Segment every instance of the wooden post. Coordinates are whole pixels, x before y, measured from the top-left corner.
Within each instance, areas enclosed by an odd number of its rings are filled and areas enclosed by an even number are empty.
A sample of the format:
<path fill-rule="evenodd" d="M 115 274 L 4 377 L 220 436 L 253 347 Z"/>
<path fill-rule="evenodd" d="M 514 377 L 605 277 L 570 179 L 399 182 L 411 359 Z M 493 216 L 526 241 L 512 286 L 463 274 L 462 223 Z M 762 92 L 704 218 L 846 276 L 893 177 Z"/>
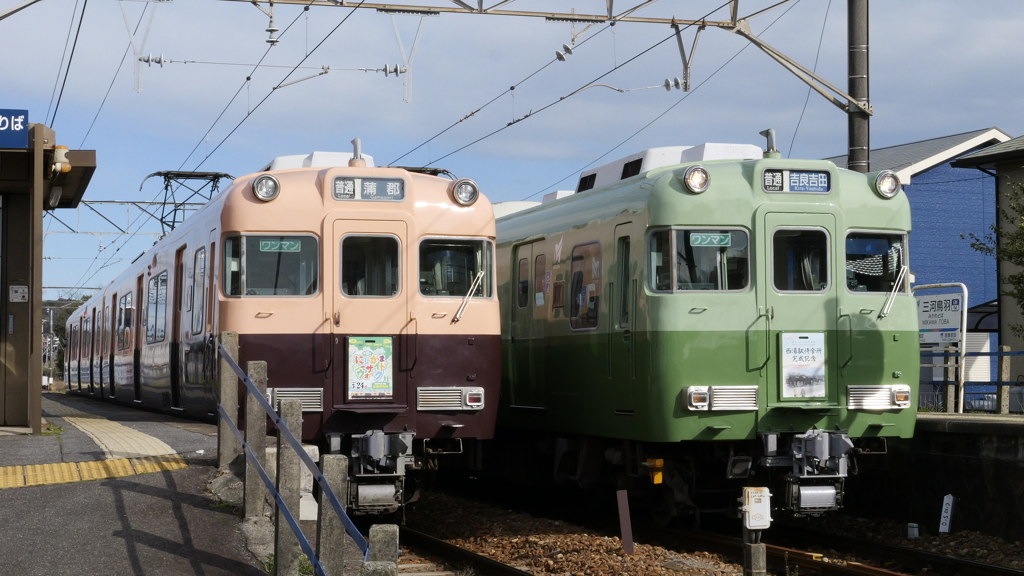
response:
<path fill-rule="evenodd" d="M 219 362 L 219 401 L 228 417 L 237 424 L 238 418 L 238 377 L 228 365 L 225 359 L 221 358 Z M 228 472 L 230 466 L 242 453 L 240 444 L 223 417 L 218 417 L 218 466 L 221 471 Z M 227 351 L 232 360 L 238 361 L 238 334 L 234 332 L 222 332 L 220 336 L 220 342 Z"/>
<path fill-rule="evenodd" d="M 358 567 L 362 560 L 361 555 L 352 559 L 350 570 L 345 570 L 347 552 L 354 548 L 358 551 L 326 496 L 321 492 L 318 514 L 317 547 L 317 556 L 328 575 L 358 574 Z M 322 454 L 320 461 L 320 468 L 325 478 L 332 488 L 339 501 L 345 506 L 348 500 L 348 458 L 341 454 Z"/>
<path fill-rule="evenodd" d="M 277 438 L 277 478 L 276 485 L 283 503 L 297 520 L 299 515 L 301 482 L 301 460 L 285 439 L 283 433 L 279 430 Z M 297 538 L 293 533 L 285 517 L 283 508 L 278 505 L 275 517 L 275 576 L 299 576 L 299 561 L 303 554 Z M 288 429 L 298 438 L 301 438 L 302 424 L 302 402 L 298 399 L 286 399 L 281 401 L 278 411 Z"/>
<path fill-rule="evenodd" d="M 266 469 L 266 418 L 265 413 L 257 398 L 251 394 L 246 394 L 245 415 L 245 438 L 250 449 L 255 455 L 260 466 Z M 244 513 L 246 518 L 254 518 L 263 516 L 265 488 L 255 466 L 247 461 L 244 480 Z M 248 361 L 247 366 L 247 373 L 250 379 L 261 394 L 265 396 L 267 387 L 267 365 L 265 361 Z"/>
<path fill-rule="evenodd" d="M 1010 381 L 1010 356 L 999 356 L 999 383 L 997 387 L 999 402 L 999 414 L 1009 414 L 1010 404 L 1010 386 L 1005 383 Z M 998 347 L 1000 352 L 1010 352 L 1010 346 L 1006 345 L 1002 345 Z"/>

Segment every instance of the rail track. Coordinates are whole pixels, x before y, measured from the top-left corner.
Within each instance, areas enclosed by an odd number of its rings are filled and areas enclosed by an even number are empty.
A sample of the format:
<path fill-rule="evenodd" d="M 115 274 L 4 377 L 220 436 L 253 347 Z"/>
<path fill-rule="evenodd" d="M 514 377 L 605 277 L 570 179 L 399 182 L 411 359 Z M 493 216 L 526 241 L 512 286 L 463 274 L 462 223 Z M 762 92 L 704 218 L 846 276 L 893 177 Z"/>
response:
<path fill-rule="evenodd" d="M 418 531 L 405 527 L 400 527 L 400 542 L 427 556 L 439 559 L 449 566 L 471 567 L 477 576 L 531 576 L 529 573 L 453 545 Z M 400 562 L 399 567 L 401 576 L 413 576 L 414 572 L 402 566 L 411 566 L 411 562 Z M 430 571 L 431 576 L 439 576 L 445 573 L 455 575 L 455 572 Z"/>

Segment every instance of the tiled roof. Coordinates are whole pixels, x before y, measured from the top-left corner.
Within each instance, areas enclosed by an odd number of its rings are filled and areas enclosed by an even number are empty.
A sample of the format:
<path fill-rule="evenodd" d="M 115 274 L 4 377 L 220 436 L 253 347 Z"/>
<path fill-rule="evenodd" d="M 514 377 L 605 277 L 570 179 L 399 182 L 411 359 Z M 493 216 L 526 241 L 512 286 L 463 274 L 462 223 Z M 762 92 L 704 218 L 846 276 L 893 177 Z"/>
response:
<path fill-rule="evenodd" d="M 955 167 L 978 167 L 1000 161 L 1018 158 L 1024 158 L 1024 135 L 992 146 L 964 156 L 957 160 L 954 164 Z"/>
<path fill-rule="evenodd" d="M 957 157 L 967 151 L 988 144 L 1005 142 L 1010 139 L 1009 135 L 994 127 L 959 134 L 871 150 L 870 160 L 872 171 L 888 169 L 895 171 L 904 184 L 909 184 L 912 176 Z M 826 158 L 840 167 L 846 167 L 847 155 Z"/>

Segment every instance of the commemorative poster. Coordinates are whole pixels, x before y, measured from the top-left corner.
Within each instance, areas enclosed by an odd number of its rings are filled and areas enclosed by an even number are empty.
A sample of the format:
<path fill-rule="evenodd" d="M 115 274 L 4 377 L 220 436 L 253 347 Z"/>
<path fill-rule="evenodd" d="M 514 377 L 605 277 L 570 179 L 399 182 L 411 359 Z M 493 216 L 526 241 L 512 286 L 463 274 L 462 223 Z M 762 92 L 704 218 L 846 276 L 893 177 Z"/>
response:
<path fill-rule="evenodd" d="M 349 337 L 348 354 L 349 358 L 348 373 L 348 399 L 379 399 L 390 400 L 393 395 L 393 354 L 392 337 Z"/>
<path fill-rule="evenodd" d="M 782 341 L 781 368 L 782 398 L 826 398 L 825 349 L 825 333 L 782 333 Z"/>

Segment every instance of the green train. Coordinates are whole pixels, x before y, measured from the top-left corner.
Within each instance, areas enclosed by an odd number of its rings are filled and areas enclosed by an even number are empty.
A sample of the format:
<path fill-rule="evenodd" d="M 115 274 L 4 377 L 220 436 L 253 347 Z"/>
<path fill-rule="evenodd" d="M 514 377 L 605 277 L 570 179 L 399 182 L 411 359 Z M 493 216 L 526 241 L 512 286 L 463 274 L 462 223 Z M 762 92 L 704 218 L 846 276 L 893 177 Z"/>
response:
<path fill-rule="evenodd" d="M 856 470 L 856 456 L 885 452 L 885 438 L 911 438 L 915 427 L 919 362 L 916 305 L 910 291 L 907 246 L 911 220 L 908 201 L 892 171 L 864 174 L 841 169 L 829 161 L 782 159 L 769 135 L 768 152 L 752 145 L 711 144 L 651 149 L 583 173 L 576 191 L 502 217 L 497 222 L 499 291 L 502 319 L 503 374 L 499 422 L 505 471 L 523 473 L 516 453 L 541 461 L 559 483 L 628 488 L 632 503 L 647 506 L 658 521 L 709 511 L 736 513 L 736 497 L 743 486 L 769 486 L 775 509 L 811 516 L 842 507 L 845 479 Z"/>

